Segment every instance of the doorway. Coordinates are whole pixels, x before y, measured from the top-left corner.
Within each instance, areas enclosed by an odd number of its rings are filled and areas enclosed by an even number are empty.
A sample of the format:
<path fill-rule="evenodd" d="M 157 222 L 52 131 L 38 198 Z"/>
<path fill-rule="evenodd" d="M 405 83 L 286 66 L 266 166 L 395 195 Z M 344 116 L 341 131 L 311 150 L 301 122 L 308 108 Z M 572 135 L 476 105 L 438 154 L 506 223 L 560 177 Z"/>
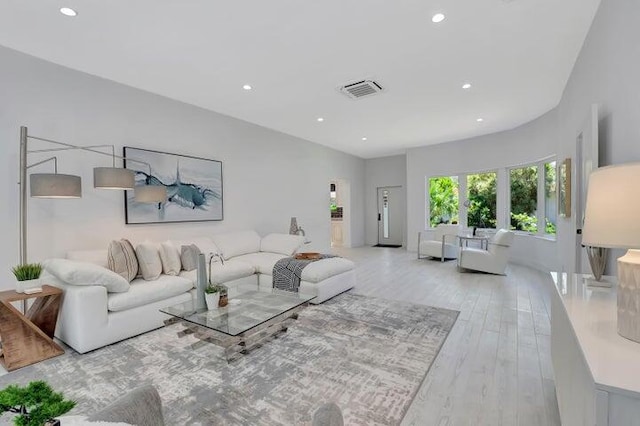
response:
<path fill-rule="evenodd" d="M 331 247 L 351 247 L 351 198 L 350 181 L 345 179 L 331 179 L 328 186 L 330 201 L 331 235 L 330 234 Z"/>
<path fill-rule="evenodd" d="M 404 215 L 404 204 L 402 186 L 392 186 L 390 187 L 379 187 L 377 191 L 378 215 L 378 247 L 402 247 L 403 241 Z"/>
<path fill-rule="evenodd" d="M 576 192 L 575 215 L 576 244 L 575 249 L 575 264 L 574 271 L 578 273 L 590 274 L 591 270 L 586 250 L 582 245 L 582 229 L 584 221 L 584 216 L 589 176 L 591 172 L 599 166 L 598 115 L 598 105 L 593 104 L 591 110 L 590 115 L 583 125 L 576 138 Z"/>

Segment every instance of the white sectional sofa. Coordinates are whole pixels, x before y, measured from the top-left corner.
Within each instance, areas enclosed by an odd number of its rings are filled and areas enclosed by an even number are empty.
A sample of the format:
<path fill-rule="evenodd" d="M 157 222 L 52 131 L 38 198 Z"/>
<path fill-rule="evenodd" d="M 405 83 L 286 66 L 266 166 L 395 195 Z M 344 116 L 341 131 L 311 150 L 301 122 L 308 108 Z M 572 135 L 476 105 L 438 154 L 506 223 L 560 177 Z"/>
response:
<path fill-rule="evenodd" d="M 197 271 L 181 271 L 178 276 L 162 275 L 156 280 L 146 281 L 141 278 L 134 279 L 126 291 L 109 292 L 105 286 L 91 278 L 69 279 L 62 279 L 59 271 L 52 272 L 45 261 L 45 282 L 60 288 L 65 291 L 56 332 L 57 337 L 80 353 L 84 353 L 121 340 L 161 327 L 168 316 L 159 312 L 161 308 L 195 299 L 195 294 Z M 229 288 L 231 298 L 238 286 L 246 284 L 255 285 L 261 290 L 270 291 L 272 287 L 272 270 L 278 260 L 293 255 L 303 243 L 302 237 L 280 234 L 271 234 L 261 238 L 255 231 L 241 231 L 185 241 L 171 242 L 176 246 L 194 244 L 205 254 L 217 253 L 225 260 L 212 263 L 210 281 L 216 284 L 223 284 Z M 303 270 L 300 291 L 316 295 L 312 303 L 320 303 L 355 286 L 354 262 L 341 258 L 330 258 L 312 263 Z M 107 250 L 69 252 L 66 259 L 78 262 L 70 264 L 80 268 L 95 268 L 98 275 L 107 269 Z"/>

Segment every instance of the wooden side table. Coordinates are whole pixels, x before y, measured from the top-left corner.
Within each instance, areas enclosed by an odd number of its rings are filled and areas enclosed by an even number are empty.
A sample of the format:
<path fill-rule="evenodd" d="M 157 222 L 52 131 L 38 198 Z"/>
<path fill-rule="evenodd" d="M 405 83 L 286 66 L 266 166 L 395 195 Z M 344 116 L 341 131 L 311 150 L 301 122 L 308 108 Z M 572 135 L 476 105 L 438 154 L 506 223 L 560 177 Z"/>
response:
<path fill-rule="evenodd" d="M 29 294 L 19 293 L 15 291 L 8 291 L 0 292 L 0 336 L 2 347 L 0 353 L 0 362 L 9 372 L 56 356 L 62 355 L 64 351 L 53 339 L 62 296 L 62 290 L 45 284 L 41 293 Z M 25 315 L 13 306 L 10 302 L 23 301 L 32 298 L 36 299 Z"/>

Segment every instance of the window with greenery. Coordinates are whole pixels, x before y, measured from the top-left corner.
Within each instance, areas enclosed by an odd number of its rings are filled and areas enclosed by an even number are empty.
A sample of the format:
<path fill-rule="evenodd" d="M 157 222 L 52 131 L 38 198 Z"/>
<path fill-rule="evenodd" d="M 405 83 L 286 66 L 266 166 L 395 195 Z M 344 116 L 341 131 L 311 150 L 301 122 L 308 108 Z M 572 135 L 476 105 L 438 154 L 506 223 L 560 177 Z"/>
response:
<path fill-rule="evenodd" d="M 556 235 L 557 209 L 557 196 L 556 189 L 557 191 L 556 168 L 556 161 L 552 161 L 544 163 L 545 179 L 545 234 L 552 235 Z"/>
<path fill-rule="evenodd" d="M 458 223 L 459 201 L 459 188 L 457 175 L 449 177 L 434 177 L 429 179 L 429 205 L 430 213 L 429 222 L 430 226 L 434 227 L 442 223 Z"/>
<path fill-rule="evenodd" d="M 511 229 L 533 233 L 537 233 L 538 227 L 537 211 L 538 205 L 538 167 L 534 165 L 525 167 L 510 169 L 510 184 L 511 204 L 510 219 Z"/>
<path fill-rule="evenodd" d="M 467 197 L 468 201 L 467 218 L 467 226 L 471 227 L 486 228 L 497 228 L 497 172 L 482 173 L 467 175 Z"/>

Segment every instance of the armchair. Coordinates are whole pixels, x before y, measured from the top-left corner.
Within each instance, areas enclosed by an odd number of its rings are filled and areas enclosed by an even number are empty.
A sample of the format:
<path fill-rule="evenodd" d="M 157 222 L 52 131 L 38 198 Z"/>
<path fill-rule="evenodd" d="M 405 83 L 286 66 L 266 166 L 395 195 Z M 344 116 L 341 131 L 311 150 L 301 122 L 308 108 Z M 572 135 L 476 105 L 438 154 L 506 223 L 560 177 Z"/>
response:
<path fill-rule="evenodd" d="M 418 259 L 425 257 L 439 258 L 443 262 L 447 259 L 456 259 L 458 255 L 458 251 L 456 243 L 456 237 L 460 231 L 459 225 L 440 224 L 432 230 L 419 232 L 418 241 Z M 430 236 L 424 235 L 428 233 L 432 234 Z"/>
<path fill-rule="evenodd" d="M 508 258 L 508 252 L 514 238 L 514 232 L 504 229 L 499 229 L 488 244 L 487 250 L 465 247 L 460 248 L 460 252 L 458 258 L 458 266 L 462 268 L 495 274 L 504 275 Z"/>

